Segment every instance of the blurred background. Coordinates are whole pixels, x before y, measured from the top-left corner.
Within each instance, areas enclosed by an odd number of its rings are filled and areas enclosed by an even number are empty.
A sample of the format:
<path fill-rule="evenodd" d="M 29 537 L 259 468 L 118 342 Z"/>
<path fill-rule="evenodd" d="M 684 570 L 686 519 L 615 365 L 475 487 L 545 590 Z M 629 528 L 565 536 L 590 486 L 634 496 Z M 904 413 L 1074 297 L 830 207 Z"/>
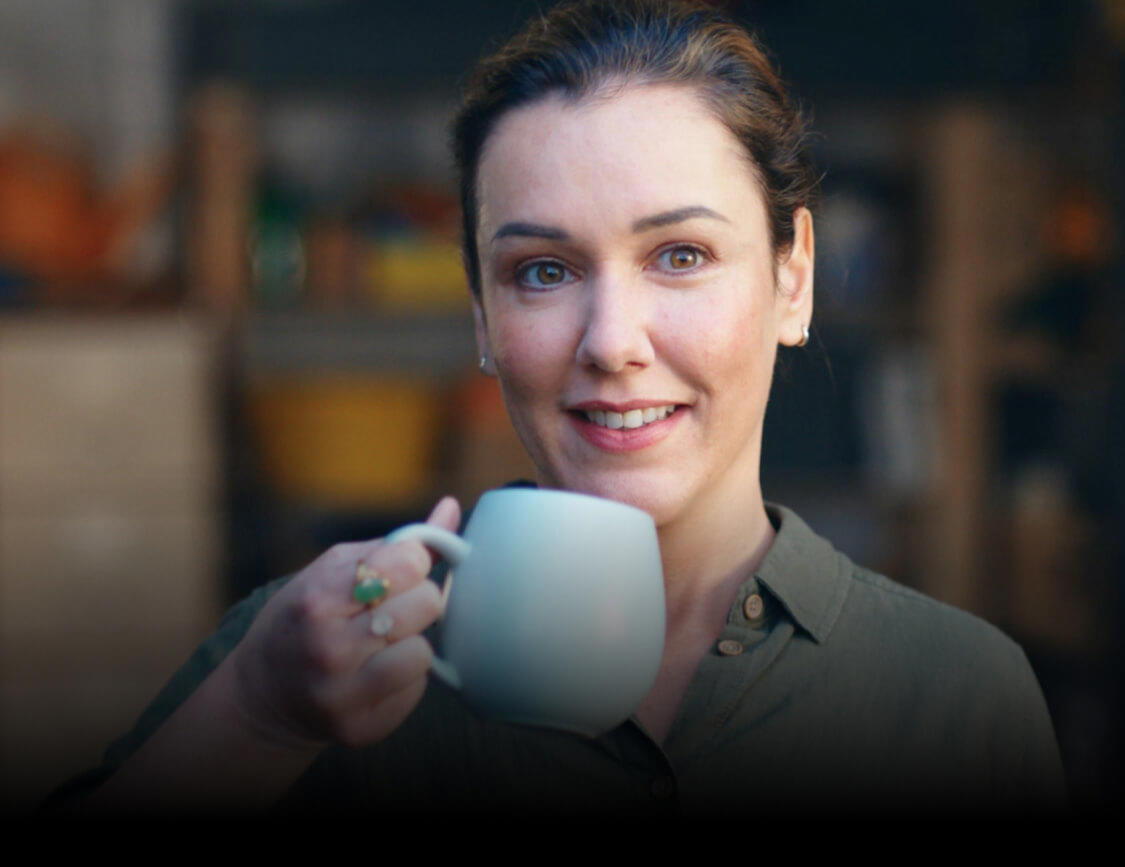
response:
<path fill-rule="evenodd" d="M 0 5 L 0 778 L 4 808 L 22 809 L 98 758 L 232 602 L 266 580 L 294 571 L 334 542 L 373 536 L 421 515 L 442 492 L 471 503 L 481 491 L 532 472 L 510 430 L 494 383 L 476 374 L 469 311 L 456 244 L 457 209 L 445 134 L 467 68 L 544 2 L 424 0 L 4 0 Z M 766 427 L 763 479 L 766 498 L 790 505 L 855 560 L 997 623 L 1027 649 L 1053 714 L 1075 804 L 1102 807 L 1121 795 L 1123 608 L 1125 504 L 1125 362 L 1120 238 L 1123 203 L 1125 3 L 1114 0 L 957 0 L 935 3 L 733 0 L 720 4 L 758 31 L 812 117 L 824 198 L 818 221 L 817 310 L 809 348 L 782 354 Z"/>

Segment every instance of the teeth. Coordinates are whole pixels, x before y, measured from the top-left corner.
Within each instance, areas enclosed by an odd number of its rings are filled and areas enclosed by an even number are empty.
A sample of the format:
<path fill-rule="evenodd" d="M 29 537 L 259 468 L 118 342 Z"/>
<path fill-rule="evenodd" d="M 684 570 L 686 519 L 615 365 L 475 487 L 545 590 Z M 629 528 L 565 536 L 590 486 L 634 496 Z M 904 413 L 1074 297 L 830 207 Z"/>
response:
<path fill-rule="evenodd" d="M 611 411 L 593 410 L 585 412 L 586 417 L 594 424 L 612 429 L 634 429 L 665 418 L 675 410 L 674 404 L 665 406 L 631 410 L 624 413 Z"/>

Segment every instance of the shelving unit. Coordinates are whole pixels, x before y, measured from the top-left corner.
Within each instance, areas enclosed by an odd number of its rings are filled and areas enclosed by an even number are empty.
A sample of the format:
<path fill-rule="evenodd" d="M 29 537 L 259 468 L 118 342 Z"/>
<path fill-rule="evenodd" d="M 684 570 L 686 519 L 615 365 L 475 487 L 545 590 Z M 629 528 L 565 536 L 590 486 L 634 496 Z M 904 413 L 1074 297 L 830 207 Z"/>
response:
<path fill-rule="evenodd" d="M 167 678 L 214 625 L 221 608 L 220 445 L 215 400 L 216 340 L 206 321 L 180 316 L 109 318 L 24 316 L 0 318 L 0 782 L 3 808 L 32 806 L 65 778 L 95 765 L 107 743 L 126 729 Z"/>
<path fill-rule="evenodd" d="M 290 311 L 257 314 L 247 321 L 239 342 L 241 376 L 248 381 L 313 370 L 344 371 L 375 373 L 390 371 L 444 382 L 462 375 L 472 367 L 475 354 L 472 319 L 469 314 L 423 314 L 411 316 L 380 316 L 373 312 L 327 313 Z"/>
<path fill-rule="evenodd" d="M 106 19 L 104 4 L 68 4 L 72 27 L 51 28 L 52 11 L 7 14 L 13 82 L 44 85 L 36 101 L 93 129 L 95 150 L 116 153 L 114 172 L 182 117 L 183 197 L 150 239 L 177 248 L 182 284 L 78 286 L 65 299 L 0 281 L 0 587 L 0 795 L 28 804 L 67 774 L 87 767 L 164 680 L 227 604 L 262 582 L 294 570 L 337 540 L 380 536 L 452 490 L 467 506 L 483 488 L 531 473 L 493 383 L 478 376 L 468 307 L 422 285 L 415 310 L 392 309 L 404 286 L 379 286 L 368 257 L 359 292 L 346 280 L 350 241 L 381 241 L 402 227 L 372 204 L 388 180 L 451 193 L 443 125 L 459 81 L 477 54 L 542 5 L 538 0 L 277 3 L 273 0 L 173 0 L 119 5 L 88 40 L 82 26 Z M 1076 790 L 1103 785 L 1119 795 L 1121 775 L 1102 760 L 1123 754 L 1120 667 L 1125 645 L 1111 627 L 1125 611 L 1125 464 L 1118 455 L 1125 430 L 1121 233 L 1125 19 L 1116 3 L 739 3 L 722 4 L 757 25 L 799 95 L 812 99 L 826 204 L 818 219 L 817 304 L 810 347 L 783 355 L 765 425 L 764 494 L 792 507 L 857 561 L 999 624 L 1027 649 L 1044 685 Z M 1080 207 L 1067 231 L 1081 235 L 1102 218 L 1104 259 L 1062 279 L 1046 303 L 1037 296 L 1060 268 L 1042 223 L 1067 185 L 1085 186 L 1106 213 Z M 60 312 L 7 313 L 40 297 Z M 431 195 L 417 210 L 440 229 L 443 218 Z M 65 313 L 66 303 L 115 310 L 101 317 Z M 1031 327 L 1013 325 L 1012 310 L 1036 307 Z M 446 277 L 456 250 L 435 234 Z M 163 307 L 155 316 L 124 312 L 132 303 Z M 154 86 L 175 65 L 180 80 Z"/>
<path fill-rule="evenodd" d="M 875 165 L 844 166 L 839 173 L 854 190 L 864 182 L 891 192 L 872 237 L 884 244 L 877 287 L 836 286 L 831 269 L 821 276 L 814 345 L 803 357 L 786 357 L 794 382 L 779 374 L 767 424 L 764 453 L 767 496 L 798 505 L 852 556 L 932 595 L 1047 642 L 1073 643 L 1073 636 L 1044 634 L 1011 572 L 1014 513 L 996 488 L 993 391 L 1015 356 L 999 322 L 1001 310 L 1048 266 L 1039 239 L 1042 219 L 1052 203 L 1048 155 L 1023 112 L 999 102 L 948 100 L 920 106 L 854 106 L 856 116 L 878 116 Z M 441 400 L 470 375 L 474 349 L 468 312 L 401 315 L 358 309 L 329 312 L 295 309 L 251 313 L 234 332 L 235 373 L 242 389 L 319 376 L 367 377 L 372 382 L 406 376 Z M 1075 620 L 1091 626 L 1083 631 L 1096 646 L 1096 602 L 1075 593 Z M 398 517 L 406 504 L 391 499 L 381 508 L 374 497 L 366 509 Z M 421 476 L 417 490 L 436 496 L 445 475 Z M 834 188 L 831 169 L 825 186 L 828 199 L 849 187 Z M 830 130 L 822 160 L 833 166 Z M 506 479 L 504 467 L 497 467 L 494 484 Z"/>
<path fill-rule="evenodd" d="M 818 221 L 818 293 L 812 345 L 799 354 L 784 353 L 766 421 L 763 479 L 766 498 L 788 503 L 858 561 L 1001 625 L 1039 659 L 1062 659 L 1061 672 L 1110 659 L 1108 628 L 1121 605 L 1120 499 L 1090 508 L 1075 485 L 1076 459 L 1070 446 L 1055 444 L 1036 461 L 1008 455 L 1003 438 L 1012 426 L 1035 430 L 1037 419 L 1009 418 L 1001 394 L 1013 382 L 1029 382 L 1066 407 L 1083 383 L 1075 353 L 1011 331 L 1005 317 L 1055 267 L 1042 231 L 1060 184 L 1085 171 L 1088 178 L 1108 178 L 1123 134 L 1113 120 L 1114 97 L 1079 105 L 1059 83 L 1090 41 L 1083 21 L 1056 3 L 1027 16 L 1010 4 L 906 12 L 902 4 L 876 3 L 857 11 L 819 3 L 820 29 L 770 3 L 754 11 L 786 74 L 805 75 L 827 95 L 816 124 L 827 205 Z M 402 51 L 355 53 L 361 31 L 376 29 L 378 15 L 347 2 L 329 10 L 257 8 L 245 13 L 203 3 L 192 24 L 193 46 L 186 64 L 188 90 L 217 74 L 237 82 L 268 108 L 293 97 L 304 104 L 406 100 L 445 104 L 470 54 L 444 54 L 422 72 Z M 472 341 L 468 319 L 454 314 L 395 320 L 375 310 L 330 313 L 297 309 L 247 317 L 233 349 L 240 384 L 328 371 L 376 379 L 389 372 L 419 377 L 453 406 L 452 391 L 471 379 Z M 254 509 L 280 508 L 284 527 L 317 527 L 307 538 L 324 542 L 336 532 L 376 532 L 398 516 L 394 509 L 358 514 L 263 497 L 262 475 L 244 474 Z M 451 465 L 471 454 L 478 486 L 510 478 L 518 444 L 494 413 L 485 448 L 447 452 L 437 478 L 449 479 Z M 829 242 L 832 205 L 848 195 L 872 207 L 867 214 L 837 212 L 842 229 L 855 229 L 866 216 L 878 220 L 865 230 L 883 246 L 877 262 Z M 516 1 L 490 5 L 486 20 L 464 21 L 457 48 L 483 45 L 531 10 Z M 1045 683 L 1064 741 L 1081 738 L 1081 723 L 1067 722 L 1063 687 Z M 851 28 L 882 35 L 879 52 L 841 51 L 839 33 Z M 392 20 L 383 40 L 425 15 L 424 4 Z M 229 201 L 247 201 L 257 164 L 249 164 Z M 904 46 L 917 45 L 918 13 L 931 37 L 917 59 L 904 56 Z M 308 49 L 326 39 L 340 39 L 340 53 L 329 60 Z M 1087 354 L 1111 357 L 1118 337 L 1110 333 Z M 1093 363 L 1111 396 L 1119 374 Z M 259 561 L 248 571 L 264 581 L 276 564 Z M 1096 417 L 1110 398 L 1091 396 L 1089 412 Z M 433 177 L 448 183 L 448 165 L 433 165 Z M 964 54 L 955 64 L 944 55 L 951 44 Z M 1112 207 L 1121 207 L 1119 191 L 1105 193 Z M 272 55 L 258 49 L 267 44 L 286 48 Z"/>
<path fill-rule="evenodd" d="M 1059 190 L 1058 141 L 1031 107 L 977 98 L 906 106 L 853 106 L 826 121 L 823 161 L 828 165 L 821 228 L 827 242 L 821 251 L 813 345 L 801 356 L 784 356 L 767 419 L 764 478 L 767 496 L 792 501 L 853 557 L 946 602 L 981 614 L 1043 652 L 1097 655 L 1108 646 L 1107 591 L 1111 561 L 1093 562 L 1093 517 L 1083 511 L 1066 477 L 1067 454 L 1044 455 L 1059 467 L 1044 475 L 1032 467 L 1016 470 L 1029 476 L 1012 479 L 1000 439 L 1006 420 L 996 396 L 1009 382 L 1031 376 L 1050 393 L 1065 394 L 1065 378 L 1048 371 L 1069 364 L 1067 352 L 1010 331 L 1005 316 L 1055 268 L 1045 227 Z M 841 291 L 840 281 L 850 280 L 848 250 L 834 247 L 832 219 L 842 216 L 864 226 L 889 250 L 860 249 L 858 266 L 882 278 L 865 292 Z M 870 199 L 875 216 L 846 201 L 858 174 L 870 189 L 897 189 L 893 199 Z M 863 159 L 862 134 L 879 137 L 869 148 L 890 177 L 883 183 L 870 159 L 853 172 L 848 160 Z M 847 128 L 849 116 L 863 118 L 860 133 Z M 832 140 L 846 143 L 834 157 Z M 894 267 L 874 267 L 880 256 Z"/>

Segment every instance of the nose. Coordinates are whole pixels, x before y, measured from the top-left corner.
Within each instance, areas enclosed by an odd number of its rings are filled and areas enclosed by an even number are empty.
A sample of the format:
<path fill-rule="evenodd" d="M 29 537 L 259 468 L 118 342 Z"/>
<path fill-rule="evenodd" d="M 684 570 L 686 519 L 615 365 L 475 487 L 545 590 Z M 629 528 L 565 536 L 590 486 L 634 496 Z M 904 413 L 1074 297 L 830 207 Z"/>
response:
<path fill-rule="evenodd" d="M 633 368 L 640 369 L 651 365 L 655 355 L 649 332 L 650 318 L 645 298 L 639 288 L 626 280 L 605 278 L 591 283 L 587 292 L 582 335 L 576 351 L 576 359 L 579 364 L 609 373 L 620 373 Z"/>

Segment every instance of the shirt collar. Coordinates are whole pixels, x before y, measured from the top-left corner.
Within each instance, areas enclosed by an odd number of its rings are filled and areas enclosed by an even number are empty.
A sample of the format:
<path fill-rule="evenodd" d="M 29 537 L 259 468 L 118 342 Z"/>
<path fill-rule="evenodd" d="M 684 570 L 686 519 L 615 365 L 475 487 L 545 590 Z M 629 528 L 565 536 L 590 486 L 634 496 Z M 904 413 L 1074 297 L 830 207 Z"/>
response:
<path fill-rule="evenodd" d="M 798 626 L 810 634 L 818 644 L 826 640 L 842 609 L 849 585 L 847 561 L 831 544 L 811 530 L 806 523 L 791 510 L 783 506 L 767 503 L 765 509 L 776 529 L 775 539 L 754 576 L 781 604 Z"/>
<path fill-rule="evenodd" d="M 826 640 L 841 611 L 848 591 L 850 574 L 849 561 L 826 540 L 815 533 L 796 513 L 784 506 L 766 502 L 766 511 L 776 531 L 773 543 L 752 579 L 744 584 L 735 601 L 731 617 L 737 621 L 744 620 L 741 607 L 746 596 L 757 591 L 754 578 L 774 596 L 792 619 L 819 644 Z M 504 487 L 537 487 L 534 481 L 518 480 Z"/>

